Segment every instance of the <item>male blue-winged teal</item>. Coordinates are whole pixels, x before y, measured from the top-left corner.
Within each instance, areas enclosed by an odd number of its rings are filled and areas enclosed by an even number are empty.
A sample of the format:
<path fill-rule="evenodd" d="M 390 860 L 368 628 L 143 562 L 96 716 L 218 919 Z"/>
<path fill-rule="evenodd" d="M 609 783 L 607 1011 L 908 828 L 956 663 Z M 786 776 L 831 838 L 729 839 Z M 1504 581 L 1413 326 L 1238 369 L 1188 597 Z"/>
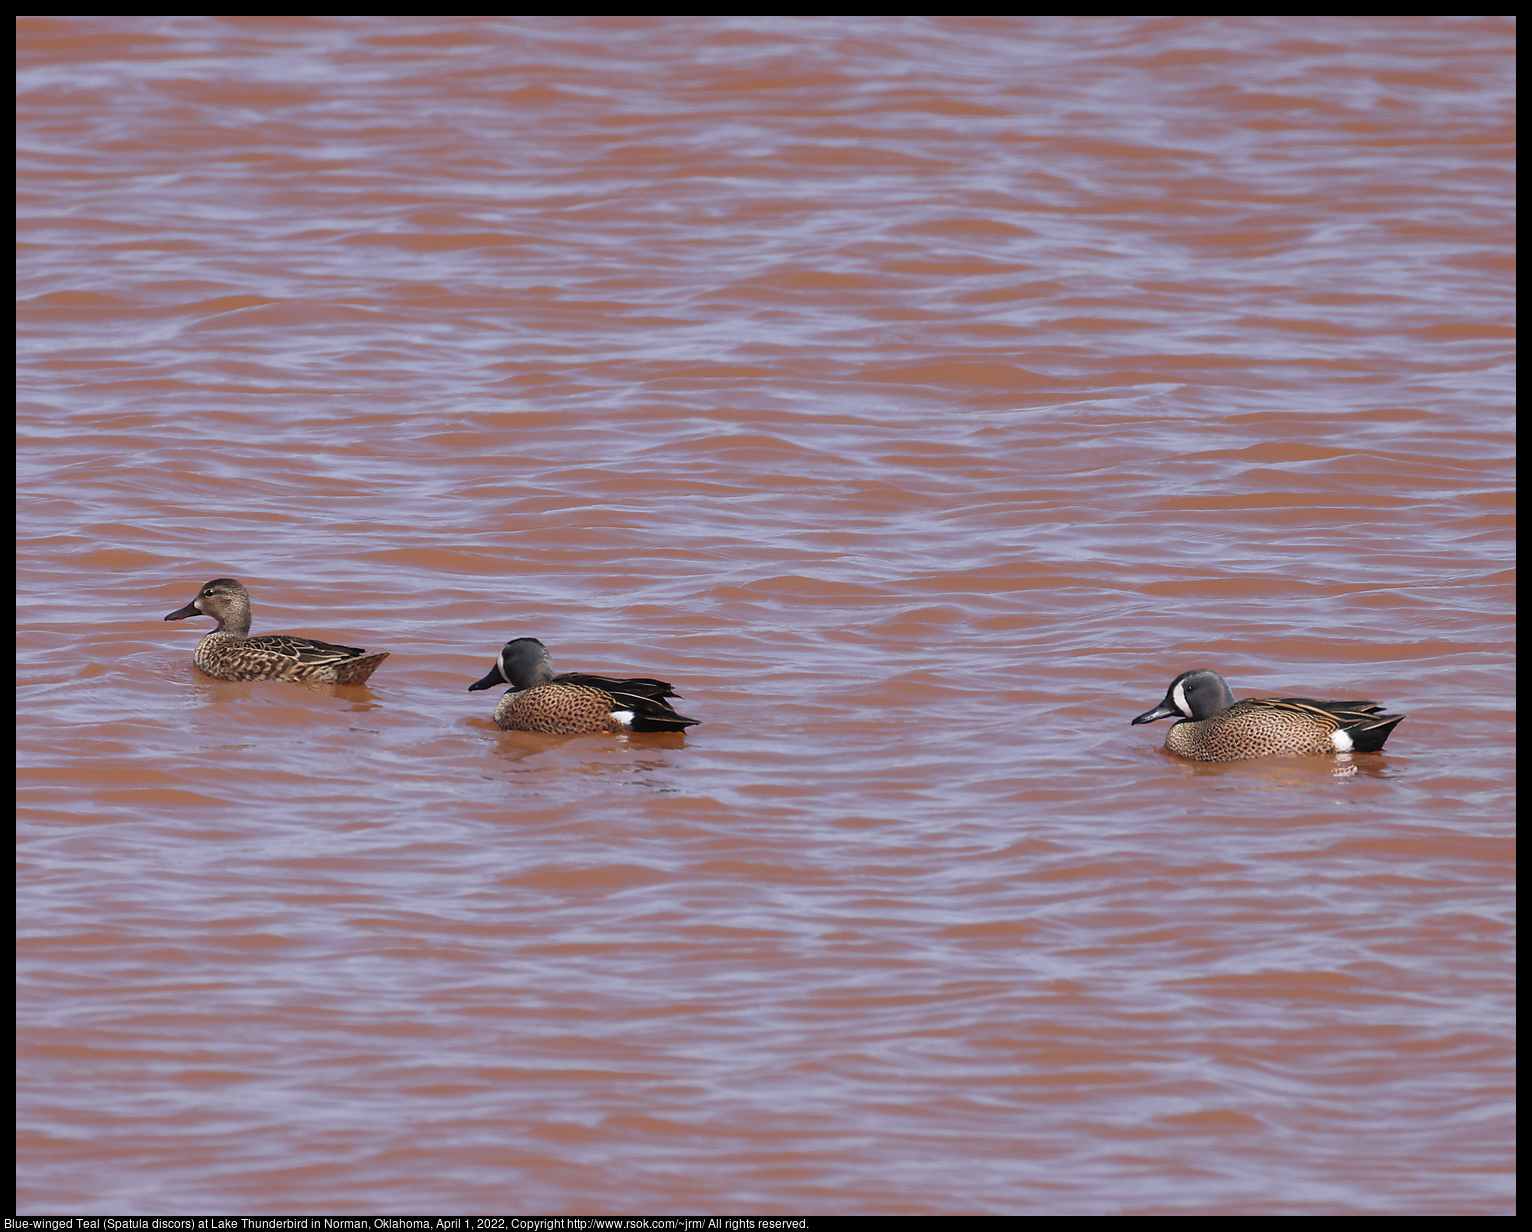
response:
<path fill-rule="evenodd" d="M 554 675 L 550 653 L 537 638 L 517 638 L 505 644 L 490 672 L 467 690 L 484 690 L 503 683 L 509 685 L 493 716 L 500 729 L 553 734 L 578 734 L 631 731 L 643 732 L 682 731 L 700 721 L 678 714 L 664 698 L 679 696 L 669 683 L 647 678 L 618 679 L 572 672 Z"/>
<path fill-rule="evenodd" d="M 1177 675 L 1159 706 L 1131 720 L 1132 724 L 1145 724 L 1165 717 L 1182 716 L 1168 731 L 1164 747 L 1182 756 L 1205 761 L 1233 761 L 1271 755 L 1380 751 L 1394 727 L 1407 716 L 1383 713 L 1381 705 L 1371 701 L 1320 701 L 1304 698 L 1252 698 L 1236 702 L 1223 678 L 1216 672 L 1200 668 Z"/>
<path fill-rule="evenodd" d="M 194 652 L 194 664 L 205 674 L 216 679 L 235 681 L 262 680 L 292 680 L 318 683 L 363 684 L 388 655 L 388 651 L 369 655 L 365 650 L 292 635 L 267 635 L 248 637 L 252 619 L 250 596 L 240 582 L 231 578 L 219 578 L 206 583 L 188 605 L 163 617 L 167 621 L 205 615 L 217 620 L 217 628 L 203 636 Z"/>

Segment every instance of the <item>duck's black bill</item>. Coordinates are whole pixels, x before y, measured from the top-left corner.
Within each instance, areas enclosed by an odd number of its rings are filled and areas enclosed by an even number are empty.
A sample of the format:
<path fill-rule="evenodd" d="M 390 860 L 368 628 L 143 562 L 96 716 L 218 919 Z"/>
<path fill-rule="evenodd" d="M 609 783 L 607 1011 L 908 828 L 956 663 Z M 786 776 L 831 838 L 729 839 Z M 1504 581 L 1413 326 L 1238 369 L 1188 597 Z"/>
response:
<path fill-rule="evenodd" d="M 504 682 L 500 674 L 498 662 L 484 677 L 468 687 L 468 692 L 477 691 L 491 688 Z"/>
<path fill-rule="evenodd" d="M 1158 706 L 1132 719 L 1131 725 L 1146 724 L 1163 718 L 1179 716 L 1179 711 L 1168 702 L 1163 702 Z"/>

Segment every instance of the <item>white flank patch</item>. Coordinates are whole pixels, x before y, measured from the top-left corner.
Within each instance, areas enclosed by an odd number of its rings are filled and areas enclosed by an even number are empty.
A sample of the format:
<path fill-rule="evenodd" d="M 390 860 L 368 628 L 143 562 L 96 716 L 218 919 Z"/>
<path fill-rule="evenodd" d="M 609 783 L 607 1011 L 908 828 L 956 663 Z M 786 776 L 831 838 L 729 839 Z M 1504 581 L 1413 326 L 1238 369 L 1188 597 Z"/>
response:
<path fill-rule="evenodd" d="M 629 710 L 619 710 L 611 712 L 611 717 L 624 727 L 630 727 L 634 716 L 634 712 Z"/>
<path fill-rule="evenodd" d="M 1337 752 L 1351 752 L 1354 748 L 1354 743 L 1348 733 L 1342 730 L 1337 730 L 1332 733 L 1332 741 Z"/>
<path fill-rule="evenodd" d="M 1176 684 L 1173 690 L 1172 699 L 1179 712 L 1188 718 L 1191 718 L 1191 712 L 1187 704 L 1183 684 Z"/>

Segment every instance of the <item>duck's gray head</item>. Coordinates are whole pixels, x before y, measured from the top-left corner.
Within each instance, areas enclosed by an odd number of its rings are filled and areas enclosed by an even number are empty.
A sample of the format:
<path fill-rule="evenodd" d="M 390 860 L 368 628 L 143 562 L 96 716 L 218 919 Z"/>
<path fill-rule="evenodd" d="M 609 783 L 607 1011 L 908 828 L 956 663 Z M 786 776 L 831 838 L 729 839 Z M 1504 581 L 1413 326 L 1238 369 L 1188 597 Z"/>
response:
<path fill-rule="evenodd" d="M 1173 717 L 1200 721 L 1210 718 L 1236 703 L 1222 675 L 1207 669 L 1196 669 L 1179 674 L 1171 683 L 1163 700 L 1158 706 L 1130 720 L 1134 725 L 1152 722 L 1162 718 Z"/>
<path fill-rule="evenodd" d="M 218 623 L 218 628 L 223 629 L 226 624 L 237 630 L 241 625 L 247 634 L 250 624 L 250 601 L 248 593 L 238 580 L 231 578 L 219 578 L 206 583 L 189 604 L 163 617 L 165 621 L 179 620 L 202 615 L 213 617 Z"/>
<path fill-rule="evenodd" d="M 519 638 L 506 643 L 489 673 L 469 687 L 468 691 L 487 689 L 500 684 L 507 684 L 518 691 L 549 682 L 553 677 L 551 658 L 543 643 L 535 638 Z"/>

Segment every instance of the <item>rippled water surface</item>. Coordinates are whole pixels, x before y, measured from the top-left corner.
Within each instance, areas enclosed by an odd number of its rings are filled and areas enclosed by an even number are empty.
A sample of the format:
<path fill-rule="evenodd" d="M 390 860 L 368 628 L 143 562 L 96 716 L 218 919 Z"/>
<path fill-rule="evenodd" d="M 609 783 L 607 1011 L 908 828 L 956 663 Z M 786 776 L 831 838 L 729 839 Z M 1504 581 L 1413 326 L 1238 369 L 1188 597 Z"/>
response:
<path fill-rule="evenodd" d="M 1511 1213 L 1511 24 L 1503 18 L 359 18 L 33 17 L 20 23 L 19 1210 L 25 1213 L 463 1213 L 1502 1215 Z M 1161 752 L 1166 725 L 1130 727 L 1190 667 L 1220 670 L 1237 693 L 1378 699 L 1407 717 L 1381 754 L 1197 765 Z M 671 680 L 701 725 L 679 735 L 552 739 L 497 731 L 494 693 L 466 692 L 512 636 L 540 636 L 561 668 Z M 300 632 L 391 654 L 366 687 L 212 682 L 190 663 L 205 620 L 161 621 L 223 574 L 251 589 L 257 632 Z"/>

